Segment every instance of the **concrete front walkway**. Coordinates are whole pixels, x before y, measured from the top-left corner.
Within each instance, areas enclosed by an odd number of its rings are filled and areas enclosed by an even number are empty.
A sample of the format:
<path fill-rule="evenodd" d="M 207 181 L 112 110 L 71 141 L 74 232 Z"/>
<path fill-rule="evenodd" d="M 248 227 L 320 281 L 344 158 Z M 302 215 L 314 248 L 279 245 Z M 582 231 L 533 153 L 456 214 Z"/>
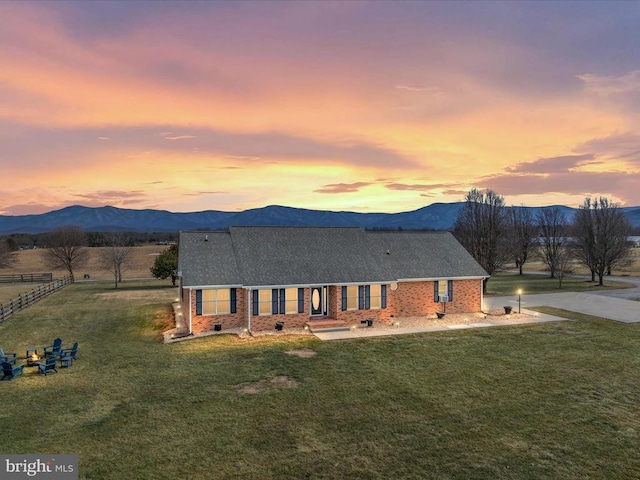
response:
<path fill-rule="evenodd" d="M 314 335 L 321 340 L 332 340 L 364 338 L 421 333 L 478 328 L 505 326 L 562 321 L 566 319 L 531 311 L 527 311 L 523 309 L 522 312 L 532 316 L 530 318 L 503 320 L 486 319 L 482 322 L 437 326 L 408 327 L 386 328 L 358 328 L 347 331 L 314 332 Z"/>
<path fill-rule="evenodd" d="M 637 288 L 609 291 L 598 291 L 591 293 L 579 293 L 573 292 L 530 295 L 522 295 L 520 304 L 521 312 L 532 316 L 531 318 L 516 320 L 486 320 L 482 322 L 443 326 L 437 326 L 385 328 L 359 328 L 349 331 L 317 332 L 313 333 L 322 340 L 329 340 L 361 338 L 466 329 L 559 321 L 566 319 L 527 310 L 528 307 L 548 306 L 599 317 L 629 324 L 640 323 L 640 302 L 627 298 L 637 298 L 640 293 L 640 279 L 631 277 L 607 277 L 612 279 L 637 284 Z M 501 308 L 508 305 L 513 307 L 515 313 L 518 309 L 518 300 L 517 296 L 485 297 L 483 312 Z"/>

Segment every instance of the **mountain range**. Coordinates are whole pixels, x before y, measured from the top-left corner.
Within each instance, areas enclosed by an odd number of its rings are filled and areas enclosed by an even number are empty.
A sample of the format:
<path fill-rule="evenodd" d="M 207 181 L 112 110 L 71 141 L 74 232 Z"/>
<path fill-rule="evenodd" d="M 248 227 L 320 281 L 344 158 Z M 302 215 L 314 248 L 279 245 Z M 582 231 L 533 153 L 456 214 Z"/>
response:
<path fill-rule="evenodd" d="M 33 215 L 7 216 L 0 215 L 0 235 L 16 233 L 42 233 L 64 225 L 77 225 L 86 231 L 175 232 L 183 230 L 212 229 L 219 229 L 234 225 L 278 225 L 301 226 L 356 226 L 371 229 L 423 229 L 446 230 L 451 229 L 457 214 L 464 202 L 455 203 L 435 203 L 416 210 L 398 213 L 362 213 L 339 211 L 310 210 L 276 205 L 236 212 L 228 212 L 212 210 L 187 213 L 173 213 L 168 211 L 148 209 L 143 210 L 123 209 L 109 206 L 99 207 L 72 206 L 42 214 Z M 622 208 L 623 212 L 633 227 L 640 227 L 640 206 Z M 569 220 L 577 209 L 564 206 L 558 206 Z M 541 207 L 518 207 L 532 210 L 534 216 Z"/>

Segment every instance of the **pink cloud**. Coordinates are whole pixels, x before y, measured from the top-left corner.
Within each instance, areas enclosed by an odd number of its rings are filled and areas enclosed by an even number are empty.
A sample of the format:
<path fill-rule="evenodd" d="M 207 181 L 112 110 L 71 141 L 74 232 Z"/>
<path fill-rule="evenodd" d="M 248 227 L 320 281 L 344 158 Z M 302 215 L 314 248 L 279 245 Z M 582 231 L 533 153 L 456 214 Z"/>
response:
<path fill-rule="evenodd" d="M 342 183 L 325 185 L 321 188 L 313 191 L 319 193 L 327 193 L 331 194 L 344 193 L 351 193 L 358 192 L 362 188 L 371 185 L 371 183 L 363 182 L 358 182 L 349 184 Z"/>
<path fill-rule="evenodd" d="M 568 155 L 538 159 L 530 162 L 519 163 L 505 170 L 510 173 L 561 173 L 577 167 L 589 162 L 597 158 L 592 154 L 585 154 L 581 155 Z"/>

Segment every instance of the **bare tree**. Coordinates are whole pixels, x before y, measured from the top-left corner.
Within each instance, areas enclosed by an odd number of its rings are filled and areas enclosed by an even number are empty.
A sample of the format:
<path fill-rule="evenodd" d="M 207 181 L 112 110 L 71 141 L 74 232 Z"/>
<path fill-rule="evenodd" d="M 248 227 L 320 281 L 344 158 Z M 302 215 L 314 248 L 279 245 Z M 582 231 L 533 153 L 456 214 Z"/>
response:
<path fill-rule="evenodd" d="M 574 255 L 574 249 L 571 244 L 571 242 L 567 242 L 558 249 L 556 259 L 556 275 L 558 279 L 559 283 L 559 289 L 563 288 L 562 287 L 562 283 L 564 279 L 566 274 L 571 272 L 571 266 L 573 265 Z"/>
<path fill-rule="evenodd" d="M 80 227 L 72 225 L 67 225 L 52 230 L 47 236 L 46 240 L 47 248 L 43 252 L 44 260 L 47 266 L 52 269 L 66 269 L 70 275 L 73 275 L 73 270 L 85 264 L 88 258 L 88 252 L 86 246 L 86 234 Z"/>
<path fill-rule="evenodd" d="M 586 198 L 573 217 L 572 232 L 576 245 L 576 255 L 579 261 L 589 269 L 591 274 L 591 281 L 594 282 L 596 273 L 595 244 L 595 234 L 594 219 L 591 210 L 591 198 Z"/>
<path fill-rule="evenodd" d="M 568 241 L 568 229 L 565 218 L 560 208 L 555 207 L 545 207 L 538 211 L 537 218 L 541 244 L 539 246 L 543 260 L 549 268 L 551 278 L 556 278 L 556 272 L 558 271 L 563 249 L 566 245 Z"/>
<path fill-rule="evenodd" d="M 99 263 L 102 268 L 113 273 L 115 288 L 118 288 L 118 284 L 122 281 L 122 273 L 133 256 L 133 252 L 129 238 L 124 234 L 120 232 L 116 232 L 105 235 L 104 240 L 105 248 L 102 249 L 99 256 Z"/>
<path fill-rule="evenodd" d="M 538 233 L 538 230 L 535 224 L 531 210 L 523 206 L 518 207 L 511 207 L 508 211 L 508 233 L 506 237 L 510 254 L 516 266 L 519 270 L 519 274 L 523 276 L 523 265 L 527 262 L 530 251 L 531 251 Z"/>
<path fill-rule="evenodd" d="M 624 265 L 629 261 L 631 253 L 631 245 L 628 238 L 631 233 L 631 226 L 618 205 L 601 196 L 597 201 L 587 197 L 574 217 L 573 227 L 578 251 L 580 252 L 580 259 L 591 271 L 593 280 L 598 276 L 599 285 L 603 285 L 604 276 L 616 267 Z"/>
<path fill-rule="evenodd" d="M 505 237 L 507 222 L 507 214 L 503 197 L 490 190 L 482 192 L 472 188 L 465 197 L 465 203 L 459 212 L 454 223 L 453 234 L 490 276 L 505 265 L 509 258 Z M 483 283 L 483 290 L 486 291 L 487 278 Z"/>
<path fill-rule="evenodd" d="M 15 261 L 15 253 L 11 247 L 9 241 L 5 238 L 0 238 L 0 269 L 9 267 L 13 265 Z"/>

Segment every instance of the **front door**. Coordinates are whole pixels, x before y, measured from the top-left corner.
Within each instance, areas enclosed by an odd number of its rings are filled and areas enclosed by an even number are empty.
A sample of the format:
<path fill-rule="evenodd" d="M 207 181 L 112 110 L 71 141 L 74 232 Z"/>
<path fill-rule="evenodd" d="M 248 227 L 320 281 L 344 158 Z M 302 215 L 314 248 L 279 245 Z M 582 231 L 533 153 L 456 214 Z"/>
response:
<path fill-rule="evenodd" d="M 328 292 L 328 288 L 325 286 L 321 287 L 311 287 L 311 296 L 310 294 L 311 306 L 310 310 L 312 316 L 327 316 Z"/>

